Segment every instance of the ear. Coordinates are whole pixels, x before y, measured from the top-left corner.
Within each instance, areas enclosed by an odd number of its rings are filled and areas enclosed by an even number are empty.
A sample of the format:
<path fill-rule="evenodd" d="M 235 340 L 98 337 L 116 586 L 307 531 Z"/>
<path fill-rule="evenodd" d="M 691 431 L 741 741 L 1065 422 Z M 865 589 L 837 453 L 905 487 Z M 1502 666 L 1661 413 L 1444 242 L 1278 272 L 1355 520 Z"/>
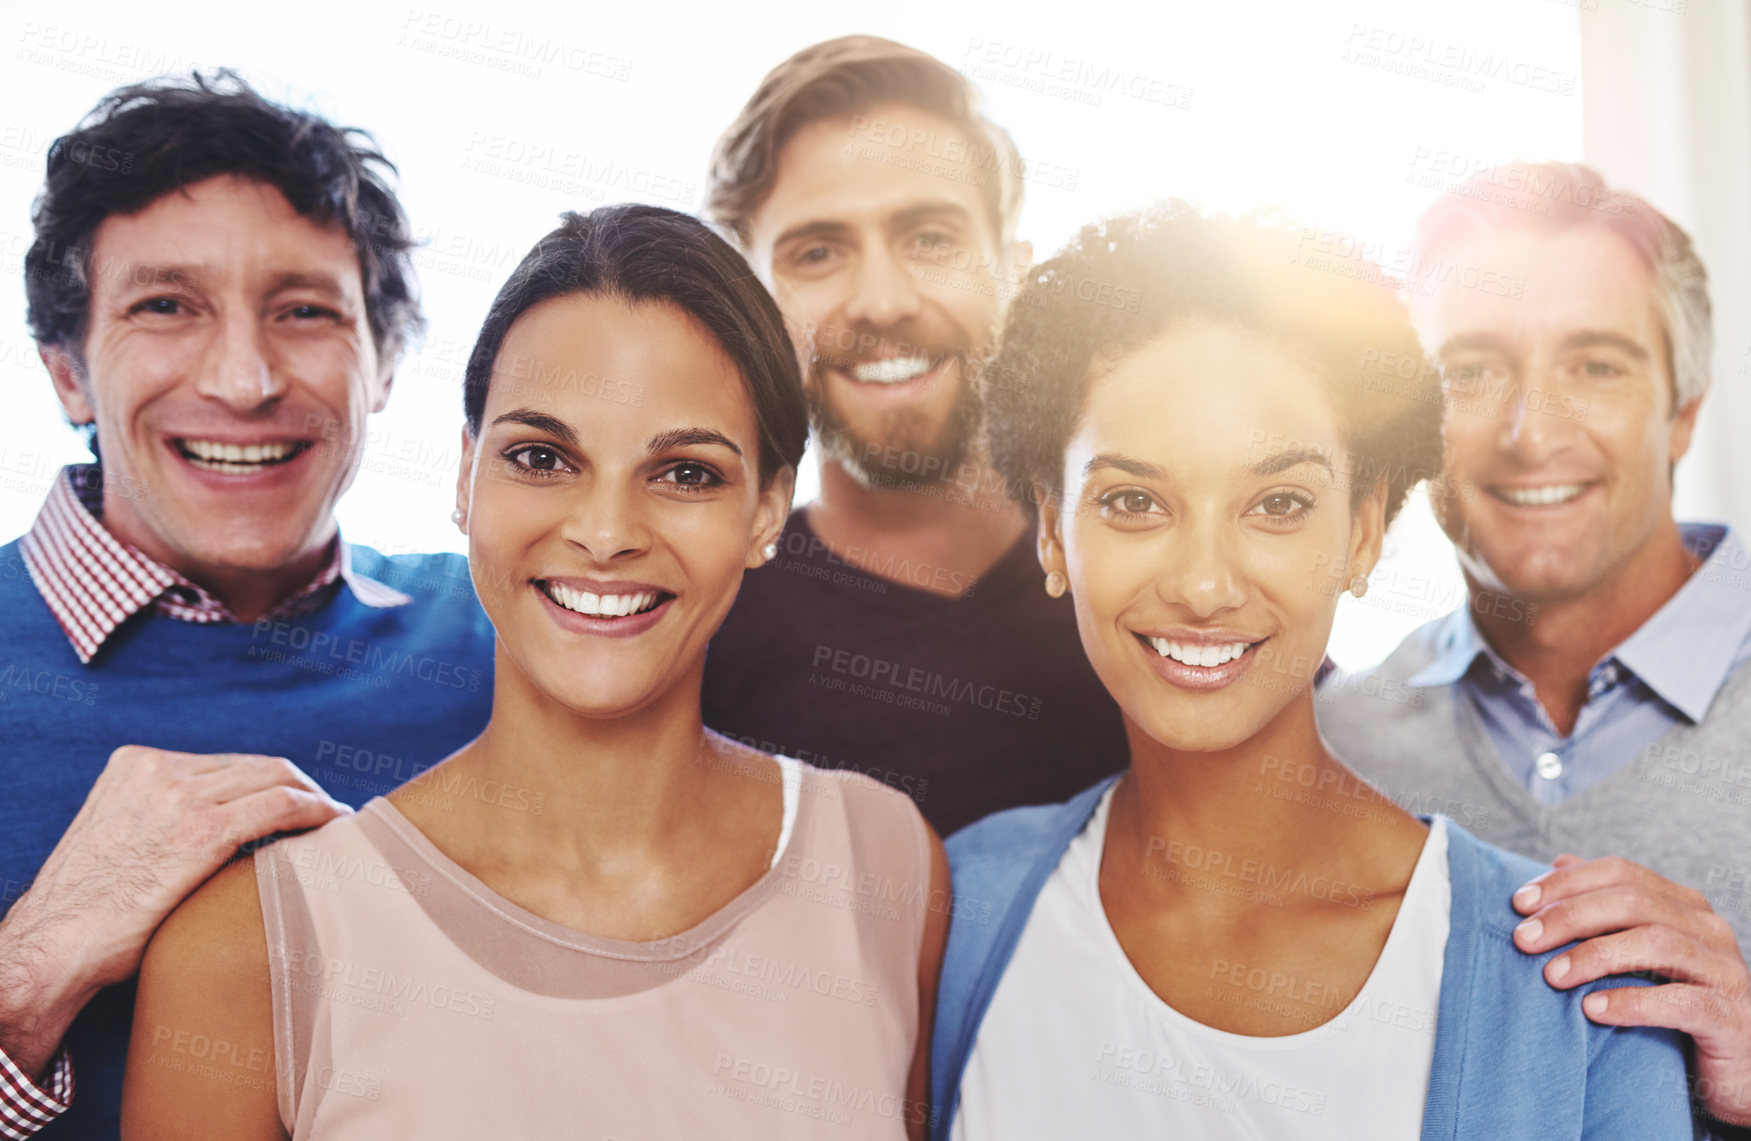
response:
<path fill-rule="evenodd" d="M 455 522 L 462 534 L 468 535 L 468 524 L 471 501 L 471 487 L 476 447 L 476 438 L 465 423 L 461 430 L 460 456 L 456 490 Z"/>
<path fill-rule="evenodd" d="M 1352 575 L 1369 576 L 1378 563 L 1383 546 L 1385 527 L 1385 510 L 1388 491 L 1388 480 L 1379 479 L 1373 489 L 1353 510 L 1351 536 L 1347 565 Z"/>
<path fill-rule="evenodd" d="M 1033 264 L 1033 243 L 1027 240 L 1019 240 L 1010 243 L 1007 248 L 1009 280 L 1013 284 L 1019 284 Z"/>
<path fill-rule="evenodd" d="M 378 375 L 378 389 L 375 394 L 371 409 L 372 414 L 383 411 L 387 404 L 394 381 L 394 370 L 392 366 L 383 369 Z"/>
<path fill-rule="evenodd" d="M 760 492 L 744 566 L 753 570 L 768 561 L 764 552 L 766 547 L 777 541 L 789 516 L 795 483 L 795 468 L 785 464 Z"/>
<path fill-rule="evenodd" d="M 1068 577 L 1062 537 L 1062 515 L 1059 497 L 1050 492 L 1044 485 L 1036 481 L 1033 485 L 1032 494 L 1038 505 L 1037 557 L 1042 570 L 1049 574 L 1055 571 Z"/>
<path fill-rule="evenodd" d="M 1703 396 L 1698 396 L 1680 409 L 1672 419 L 1669 441 L 1669 463 L 1675 465 L 1688 451 L 1693 441 L 1694 431 Z"/>
<path fill-rule="evenodd" d="M 62 346 L 38 346 L 38 354 L 49 374 L 59 400 L 70 422 L 76 425 L 95 423 L 95 410 L 72 355 Z"/>

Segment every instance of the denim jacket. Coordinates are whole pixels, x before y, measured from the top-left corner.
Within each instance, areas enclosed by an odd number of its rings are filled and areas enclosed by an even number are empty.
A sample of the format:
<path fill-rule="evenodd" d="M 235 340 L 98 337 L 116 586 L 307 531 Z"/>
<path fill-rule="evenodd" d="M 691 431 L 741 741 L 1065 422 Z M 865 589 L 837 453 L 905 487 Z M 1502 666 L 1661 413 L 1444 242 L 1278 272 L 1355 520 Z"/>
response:
<path fill-rule="evenodd" d="M 1514 946 L 1511 933 L 1521 918 L 1510 906 L 1511 893 L 1543 869 L 1533 862 L 1483 843 L 1450 820 L 1446 823 L 1452 907 L 1439 999 L 1433 1061 L 1421 1135 L 1422 1141 L 1654 1141 L 1693 1137 L 1681 1034 L 1662 1029 L 1601 1027 L 1585 1018 L 1580 1001 L 1593 990 L 1650 984 L 1634 978 L 1608 978 L 1567 992 L 1551 988 L 1542 977 L 1543 964 L 1561 950 L 1528 956 Z M 947 842 L 956 900 L 938 994 L 931 1063 L 932 1141 L 946 1141 L 958 1103 L 960 1083 L 982 1020 L 1047 879 L 1115 776 L 1062 804 L 1002 811 L 960 831 Z"/>

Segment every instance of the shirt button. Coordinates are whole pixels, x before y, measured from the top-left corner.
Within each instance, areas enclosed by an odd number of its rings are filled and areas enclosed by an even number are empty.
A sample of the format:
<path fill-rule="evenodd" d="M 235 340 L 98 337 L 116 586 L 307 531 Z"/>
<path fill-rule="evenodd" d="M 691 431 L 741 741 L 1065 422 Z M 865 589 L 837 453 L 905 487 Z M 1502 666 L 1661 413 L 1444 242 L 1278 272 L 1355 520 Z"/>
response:
<path fill-rule="evenodd" d="M 1535 763 L 1535 770 L 1538 776 L 1546 780 L 1555 780 L 1563 774 L 1564 766 L 1561 758 L 1555 752 L 1544 752 L 1537 757 Z"/>
<path fill-rule="evenodd" d="M 198 596 L 193 589 L 185 586 L 178 585 L 170 587 L 168 592 L 173 599 L 182 603 L 192 605 L 198 601 Z"/>

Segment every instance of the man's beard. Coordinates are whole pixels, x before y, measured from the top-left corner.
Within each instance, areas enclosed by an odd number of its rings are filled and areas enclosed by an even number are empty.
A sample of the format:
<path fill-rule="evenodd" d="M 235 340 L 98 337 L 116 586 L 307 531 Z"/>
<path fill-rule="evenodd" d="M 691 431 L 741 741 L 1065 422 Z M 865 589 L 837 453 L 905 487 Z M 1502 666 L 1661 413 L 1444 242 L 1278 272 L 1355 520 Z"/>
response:
<path fill-rule="evenodd" d="M 947 419 L 933 431 L 927 417 L 913 409 L 900 409 L 884 414 L 874 434 L 860 433 L 851 428 L 828 394 L 828 385 L 820 359 L 810 362 L 815 382 L 806 386 L 810 417 L 817 441 L 826 458 L 837 463 L 863 487 L 914 489 L 955 478 L 972 451 L 983 416 L 983 396 L 970 374 L 966 355 L 954 358 L 959 387 L 956 402 Z"/>

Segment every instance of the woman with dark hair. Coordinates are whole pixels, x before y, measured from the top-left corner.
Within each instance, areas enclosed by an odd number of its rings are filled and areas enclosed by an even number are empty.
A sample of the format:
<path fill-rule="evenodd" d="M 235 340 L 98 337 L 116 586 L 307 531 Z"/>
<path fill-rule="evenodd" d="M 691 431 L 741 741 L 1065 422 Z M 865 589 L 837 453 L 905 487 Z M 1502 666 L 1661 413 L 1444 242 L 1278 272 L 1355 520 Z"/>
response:
<path fill-rule="evenodd" d="M 934 1137 L 967 1140 L 1080 1137 L 1557 1139 L 1690 1137 L 1683 1060 L 1675 1034 L 1591 1024 L 1580 1005 L 1592 986 L 1559 993 L 1542 980 L 1545 959 L 1516 951 L 1511 896 L 1538 868 L 1475 839 L 1449 818 L 1411 816 L 1352 775 L 1319 738 L 1313 689 L 1341 589 L 1364 594 L 1388 526 L 1410 487 L 1439 470 L 1442 393 L 1399 303 L 1366 263 L 1308 263 L 1295 232 L 1260 221 L 1215 218 L 1172 204 L 1089 228 L 1065 251 L 1036 270 L 1012 307 L 989 396 L 992 451 L 1014 490 L 1036 497 L 1046 591 L 1073 593 L 1082 645 L 1124 714 L 1131 766 L 1063 805 L 1001 812 L 957 834 L 948 845 L 957 894 L 979 900 L 985 922 L 954 921 L 942 978 L 933 1061 Z"/>
<path fill-rule="evenodd" d="M 814 1137 L 921 1138 L 925 1049 L 946 918 L 942 847 L 909 799 L 866 778 L 747 751 L 702 727 L 699 688 L 708 643 L 734 599 L 743 571 L 772 557 L 807 434 L 798 368 L 778 311 L 739 256 L 695 219 L 656 207 L 620 206 L 566 219 L 526 256 L 493 304 L 468 367 L 456 521 L 468 536 L 472 579 L 498 637 L 492 719 L 479 738 L 358 814 L 263 849 L 217 875 L 162 926 L 144 962 L 123 1108 L 128 1137 Z M 408 662 L 409 670 L 442 673 L 446 663 Z"/>

